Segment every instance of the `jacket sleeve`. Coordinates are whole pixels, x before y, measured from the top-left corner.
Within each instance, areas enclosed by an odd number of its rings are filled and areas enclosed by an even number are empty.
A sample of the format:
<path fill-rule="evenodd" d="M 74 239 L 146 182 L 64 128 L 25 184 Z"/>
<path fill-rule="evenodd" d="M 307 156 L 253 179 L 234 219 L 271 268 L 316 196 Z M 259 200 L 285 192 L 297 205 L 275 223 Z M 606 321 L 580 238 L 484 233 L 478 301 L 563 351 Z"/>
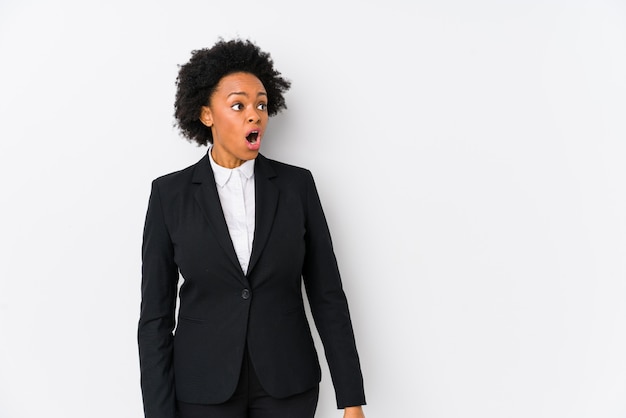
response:
<path fill-rule="evenodd" d="M 334 386 L 338 408 L 366 404 L 365 399 L 362 375 L 346 298 L 343 289 L 336 259 L 333 249 L 330 234 L 311 172 L 307 172 L 306 217 L 306 253 L 303 271 L 303 277 L 313 317 L 322 341 Z"/>
<path fill-rule="evenodd" d="M 158 184 L 154 180 L 148 206 L 143 235 L 142 257 L 141 307 L 138 329 L 138 339 L 142 390 L 145 418 L 175 418 L 175 398 L 173 364 L 173 331 L 175 324 L 175 312 L 178 276 L 178 269 L 175 263 L 173 246 L 166 226 Z"/>

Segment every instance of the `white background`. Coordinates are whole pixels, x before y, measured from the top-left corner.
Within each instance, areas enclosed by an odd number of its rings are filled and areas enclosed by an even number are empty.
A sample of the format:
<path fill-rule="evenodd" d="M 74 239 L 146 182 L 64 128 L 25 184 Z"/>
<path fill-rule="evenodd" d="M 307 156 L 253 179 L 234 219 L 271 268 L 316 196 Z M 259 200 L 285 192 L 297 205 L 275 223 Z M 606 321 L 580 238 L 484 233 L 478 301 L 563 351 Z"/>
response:
<path fill-rule="evenodd" d="M 141 235 L 151 179 L 194 163 L 206 151 L 180 138 L 173 126 L 173 99 L 178 65 L 187 62 L 193 49 L 211 46 L 220 36 L 249 38 L 271 53 L 277 67 L 293 84 L 286 97 L 289 109 L 271 120 L 263 151 L 266 156 L 312 169 L 332 231 L 350 305 L 366 383 L 368 417 L 463 418 L 626 417 L 626 3 L 616 0 L 336 1 L 85 1 L 1 0 L 0 7 L 0 417 L 46 417 L 142 417 L 136 337 L 139 304 Z M 318 416 L 322 418 L 339 417 L 325 362 Z"/>

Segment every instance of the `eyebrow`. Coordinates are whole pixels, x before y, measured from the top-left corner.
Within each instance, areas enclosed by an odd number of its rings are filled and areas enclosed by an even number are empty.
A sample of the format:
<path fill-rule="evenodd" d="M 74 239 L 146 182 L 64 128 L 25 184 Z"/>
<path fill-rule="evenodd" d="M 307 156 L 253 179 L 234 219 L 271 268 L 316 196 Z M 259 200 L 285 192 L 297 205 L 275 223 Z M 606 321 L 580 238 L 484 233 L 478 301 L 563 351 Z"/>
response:
<path fill-rule="evenodd" d="M 247 97 L 248 95 L 247 93 L 243 92 L 230 92 L 227 97 L 229 97 L 233 95 L 243 95 Z M 267 93 L 265 92 L 260 92 L 257 94 L 257 98 L 259 96 L 267 96 Z"/>

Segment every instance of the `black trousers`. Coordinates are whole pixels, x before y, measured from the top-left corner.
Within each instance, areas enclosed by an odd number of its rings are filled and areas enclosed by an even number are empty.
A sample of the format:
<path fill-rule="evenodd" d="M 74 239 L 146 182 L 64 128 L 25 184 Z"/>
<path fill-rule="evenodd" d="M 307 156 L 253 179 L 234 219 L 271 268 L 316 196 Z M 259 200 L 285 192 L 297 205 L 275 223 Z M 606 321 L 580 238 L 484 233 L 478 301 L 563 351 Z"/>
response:
<path fill-rule="evenodd" d="M 238 385 L 232 397 L 227 401 L 221 404 L 211 405 L 177 402 L 178 418 L 313 418 L 316 410 L 320 386 L 316 386 L 308 391 L 285 398 L 279 399 L 273 398 L 265 392 L 260 383 L 252 365 L 246 349 Z"/>

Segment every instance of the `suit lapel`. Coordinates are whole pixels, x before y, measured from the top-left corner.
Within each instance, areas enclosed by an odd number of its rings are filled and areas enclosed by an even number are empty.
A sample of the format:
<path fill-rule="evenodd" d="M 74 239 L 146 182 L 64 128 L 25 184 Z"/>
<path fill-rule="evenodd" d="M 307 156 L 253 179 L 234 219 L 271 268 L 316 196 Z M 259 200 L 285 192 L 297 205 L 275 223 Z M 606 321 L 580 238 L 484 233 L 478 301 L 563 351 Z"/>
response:
<path fill-rule="evenodd" d="M 248 269 L 248 276 L 253 269 L 262 253 L 270 233 L 273 224 L 278 202 L 279 192 L 277 188 L 271 180 L 275 175 L 274 171 L 266 158 L 259 154 L 256 160 L 255 165 L 255 231 L 252 251 Z"/>
<path fill-rule="evenodd" d="M 206 156 L 196 164 L 192 182 L 199 184 L 194 196 L 200 207 L 213 232 L 216 239 L 228 257 L 240 272 L 242 270 L 236 255 L 224 216 L 218 194 L 214 176 L 208 160 L 208 155 L 204 155 Z"/>

